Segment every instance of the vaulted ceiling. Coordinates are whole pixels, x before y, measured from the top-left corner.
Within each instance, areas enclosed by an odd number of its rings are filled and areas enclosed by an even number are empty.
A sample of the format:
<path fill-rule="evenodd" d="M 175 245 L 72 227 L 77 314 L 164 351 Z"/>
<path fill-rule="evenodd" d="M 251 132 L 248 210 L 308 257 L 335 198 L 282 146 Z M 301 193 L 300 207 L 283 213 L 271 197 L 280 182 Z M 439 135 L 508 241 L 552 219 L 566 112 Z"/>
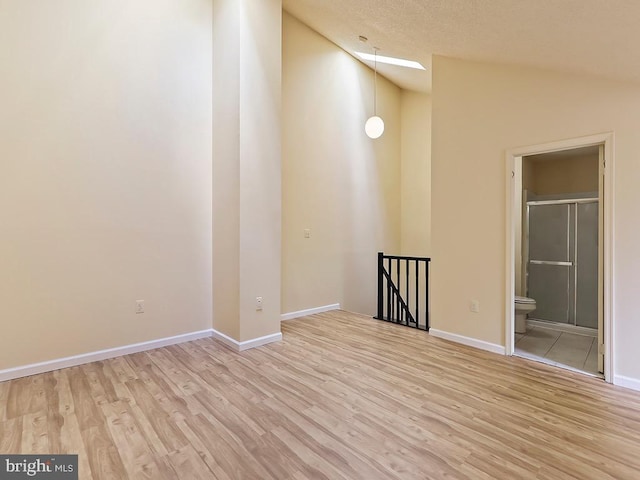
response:
<path fill-rule="evenodd" d="M 606 77 L 640 83 L 640 0 L 283 0 L 284 9 L 348 52 L 361 51 L 372 52 L 374 46 L 380 48 L 379 54 L 417 60 L 427 68 L 426 72 L 391 66 L 379 66 L 379 72 L 401 87 L 421 91 L 431 91 L 431 63 L 433 54 L 477 61 L 516 64 Z M 360 34 L 369 38 L 365 45 L 358 40 Z"/>

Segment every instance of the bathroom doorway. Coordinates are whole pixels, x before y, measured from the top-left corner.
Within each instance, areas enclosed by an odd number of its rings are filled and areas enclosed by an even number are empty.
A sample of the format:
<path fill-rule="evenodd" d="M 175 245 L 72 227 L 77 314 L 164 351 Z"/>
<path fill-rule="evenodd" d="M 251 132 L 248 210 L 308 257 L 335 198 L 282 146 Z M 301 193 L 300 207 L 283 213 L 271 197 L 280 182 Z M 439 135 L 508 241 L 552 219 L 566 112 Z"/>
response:
<path fill-rule="evenodd" d="M 606 213 L 606 168 L 607 150 L 611 150 L 611 136 L 603 135 L 598 137 L 529 148 L 507 154 L 511 167 L 508 240 L 510 247 L 508 299 L 512 299 L 507 316 L 507 354 L 513 354 L 610 380 L 611 350 L 604 347 L 609 346 L 612 328 L 607 295 L 611 293 L 610 276 L 610 252 L 604 248 L 611 225 Z"/>

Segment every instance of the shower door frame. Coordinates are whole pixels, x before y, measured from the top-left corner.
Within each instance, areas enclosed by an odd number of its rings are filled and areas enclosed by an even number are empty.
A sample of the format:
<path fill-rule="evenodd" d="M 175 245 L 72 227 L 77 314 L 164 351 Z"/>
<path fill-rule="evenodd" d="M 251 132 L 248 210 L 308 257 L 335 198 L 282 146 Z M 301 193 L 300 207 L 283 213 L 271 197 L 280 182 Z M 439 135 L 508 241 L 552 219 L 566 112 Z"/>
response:
<path fill-rule="evenodd" d="M 577 259 L 578 251 L 578 240 L 577 235 L 578 213 L 577 204 L 599 203 L 599 197 L 577 197 L 575 198 L 549 200 L 532 200 L 526 202 L 525 243 L 524 259 L 525 257 L 527 262 L 523 262 L 525 283 L 523 287 L 525 292 L 528 292 L 529 286 L 529 266 L 531 261 L 529 248 L 530 218 L 530 206 L 558 205 L 576 205 L 573 221 L 574 221 L 574 235 L 573 258 L 568 261 L 549 262 L 549 260 L 539 264 L 544 265 L 549 265 L 564 266 L 573 270 L 573 273 L 569 277 L 567 285 L 567 294 L 569 297 L 571 284 L 573 282 L 573 299 L 568 298 L 568 302 L 572 304 L 570 309 L 567 314 L 569 322 L 565 323 L 541 319 L 535 319 L 541 321 L 559 325 L 570 328 L 577 332 L 584 328 L 592 328 L 578 325 L 577 323 L 578 267 Z M 567 242 L 570 242 L 570 226 L 568 225 Z M 567 253 L 569 258 L 570 247 L 568 243 L 567 248 Z M 568 222 L 572 221 L 570 212 L 568 215 Z M 573 317 L 573 323 L 571 323 L 571 317 Z"/>
<path fill-rule="evenodd" d="M 615 361 L 614 340 L 615 333 L 614 288 L 614 269 L 615 247 L 614 217 L 615 213 L 614 196 L 615 161 L 614 150 L 615 135 L 612 131 L 553 142 L 510 149 L 505 152 L 505 182 L 506 192 L 505 225 L 505 301 L 504 305 L 505 325 L 504 353 L 509 356 L 513 355 L 515 350 L 515 313 L 514 309 L 515 295 L 515 250 L 516 228 L 522 228 L 516 223 L 517 195 L 521 195 L 522 188 L 521 177 L 523 156 L 547 153 L 592 146 L 601 146 L 602 157 L 599 163 L 599 203 L 601 223 L 599 242 L 600 247 L 599 278 L 600 289 L 599 296 L 601 320 L 599 320 L 599 333 L 598 348 L 604 359 L 603 371 L 605 381 L 609 383 L 619 383 L 624 381 L 617 377 L 614 369 Z M 515 182 L 518 174 L 520 183 Z"/>

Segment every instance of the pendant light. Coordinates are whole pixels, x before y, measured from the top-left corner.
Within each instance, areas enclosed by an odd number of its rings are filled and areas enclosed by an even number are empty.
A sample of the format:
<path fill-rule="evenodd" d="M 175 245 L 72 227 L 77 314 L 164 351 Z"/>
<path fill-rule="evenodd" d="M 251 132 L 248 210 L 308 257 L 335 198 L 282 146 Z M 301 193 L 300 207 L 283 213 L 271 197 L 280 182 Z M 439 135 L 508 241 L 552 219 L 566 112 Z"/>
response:
<path fill-rule="evenodd" d="M 368 137 L 372 139 L 376 139 L 380 137 L 384 132 L 384 121 L 377 114 L 377 54 L 378 48 L 374 46 L 374 115 L 367 120 L 365 124 L 365 131 Z"/>

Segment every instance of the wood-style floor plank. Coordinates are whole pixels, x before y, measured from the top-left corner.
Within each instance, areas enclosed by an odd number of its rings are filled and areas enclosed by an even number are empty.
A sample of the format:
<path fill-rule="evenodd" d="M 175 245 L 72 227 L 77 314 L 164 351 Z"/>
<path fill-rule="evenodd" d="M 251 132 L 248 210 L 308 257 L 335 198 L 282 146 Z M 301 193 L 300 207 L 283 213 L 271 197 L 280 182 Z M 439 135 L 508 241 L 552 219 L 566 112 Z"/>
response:
<path fill-rule="evenodd" d="M 22 447 L 23 417 L 6 420 L 0 423 L 0 452 L 7 454 L 17 454 L 22 453 Z"/>
<path fill-rule="evenodd" d="M 427 333 L 344 312 L 329 312 L 283 323 L 283 341 L 238 354 L 210 338 L 6 382 L 0 384 L 0 452 L 5 453 L 78 453 L 80 478 L 92 480 L 113 479 L 326 480 L 427 479 L 640 479 L 640 393 L 608 385 L 590 377 L 517 358 L 504 357 L 430 337 Z"/>

